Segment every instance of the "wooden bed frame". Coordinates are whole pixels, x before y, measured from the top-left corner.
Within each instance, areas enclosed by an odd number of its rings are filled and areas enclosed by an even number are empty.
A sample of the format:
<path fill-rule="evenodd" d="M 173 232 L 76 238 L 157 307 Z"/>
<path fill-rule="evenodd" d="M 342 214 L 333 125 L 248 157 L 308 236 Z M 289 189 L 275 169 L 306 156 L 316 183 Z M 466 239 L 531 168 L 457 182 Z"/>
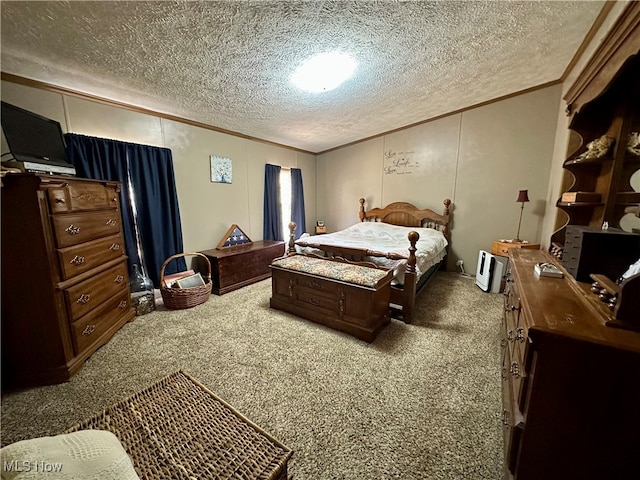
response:
<path fill-rule="evenodd" d="M 298 240 L 298 245 L 318 249 L 323 251 L 327 259 L 338 257 L 353 261 L 362 261 L 363 257 L 383 257 L 396 260 L 401 259 L 407 259 L 404 282 L 403 286 L 392 286 L 391 291 L 390 309 L 393 317 L 400 319 L 407 323 L 411 321 L 416 296 L 423 290 L 428 281 L 433 275 L 446 261 L 446 257 L 440 262 L 432 267 L 417 280 L 416 267 L 416 244 L 420 235 L 414 231 L 410 231 L 408 235 L 409 244 L 407 255 L 399 255 L 395 253 L 383 252 L 361 248 L 329 246 Z M 366 211 L 364 198 L 359 199 L 360 204 L 359 217 L 361 221 L 378 221 L 390 224 L 409 227 L 421 227 L 434 228 L 441 231 L 450 245 L 450 228 L 449 230 L 451 199 L 443 200 L 444 208 L 443 215 L 429 209 L 419 209 L 411 203 L 403 202 L 394 202 L 383 208 L 376 208 Z M 296 224 L 292 221 L 289 225 L 290 233 L 288 249 L 289 254 L 296 253 L 294 235 Z"/>

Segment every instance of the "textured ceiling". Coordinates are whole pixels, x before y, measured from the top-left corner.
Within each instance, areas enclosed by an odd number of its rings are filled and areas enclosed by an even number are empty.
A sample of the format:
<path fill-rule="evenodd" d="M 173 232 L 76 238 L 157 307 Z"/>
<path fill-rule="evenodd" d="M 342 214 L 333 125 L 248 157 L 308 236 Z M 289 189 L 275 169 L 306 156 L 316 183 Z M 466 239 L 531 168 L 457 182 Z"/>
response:
<path fill-rule="evenodd" d="M 593 1 L 405 1 L 306 1 L 136 2 L 1 2 L 1 62 L 2 71 L 199 122 L 311 152 L 320 152 L 559 79 L 570 62 L 605 2 Z M 350 52 L 360 64 L 354 77 L 335 90 L 319 94 L 301 93 L 288 80 L 297 66 L 312 54 L 332 50 Z"/>

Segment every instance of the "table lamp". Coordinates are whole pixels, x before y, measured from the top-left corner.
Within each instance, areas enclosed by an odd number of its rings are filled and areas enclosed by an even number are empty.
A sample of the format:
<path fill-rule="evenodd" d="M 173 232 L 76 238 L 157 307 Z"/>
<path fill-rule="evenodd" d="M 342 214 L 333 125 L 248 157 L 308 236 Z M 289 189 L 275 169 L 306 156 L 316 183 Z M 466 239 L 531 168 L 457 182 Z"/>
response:
<path fill-rule="evenodd" d="M 528 194 L 528 190 L 520 190 L 516 201 L 521 203 L 521 209 L 518 227 L 516 238 L 515 242 L 521 242 L 520 238 L 519 237 L 520 230 L 523 211 L 524 205 L 525 202 L 529 202 Z"/>

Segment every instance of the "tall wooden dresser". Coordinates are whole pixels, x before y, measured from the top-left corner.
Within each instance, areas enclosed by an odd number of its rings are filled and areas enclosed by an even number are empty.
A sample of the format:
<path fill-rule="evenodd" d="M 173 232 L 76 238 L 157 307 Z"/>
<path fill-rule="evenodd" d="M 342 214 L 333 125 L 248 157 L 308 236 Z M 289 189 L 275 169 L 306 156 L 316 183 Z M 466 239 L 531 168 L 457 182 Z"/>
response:
<path fill-rule="evenodd" d="M 619 479 L 640 478 L 640 333 L 607 326 L 605 321 L 611 313 L 590 289 L 590 284 L 577 282 L 547 252 L 512 248 L 509 253 L 511 259 L 505 294 L 504 321 L 502 327 L 502 378 L 505 469 L 504 479 L 530 480 L 551 479 Z M 533 267 L 540 262 L 553 262 L 566 274 L 564 278 L 537 277 Z"/>
<path fill-rule="evenodd" d="M 131 305 L 127 265 L 121 228 L 122 220 L 118 197 L 120 183 L 67 177 L 30 174 L 10 174 L 2 178 L 2 388 L 9 387 L 57 383 L 67 380 L 78 371 L 88 357 L 111 338 L 116 331 L 136 315 Z"/>

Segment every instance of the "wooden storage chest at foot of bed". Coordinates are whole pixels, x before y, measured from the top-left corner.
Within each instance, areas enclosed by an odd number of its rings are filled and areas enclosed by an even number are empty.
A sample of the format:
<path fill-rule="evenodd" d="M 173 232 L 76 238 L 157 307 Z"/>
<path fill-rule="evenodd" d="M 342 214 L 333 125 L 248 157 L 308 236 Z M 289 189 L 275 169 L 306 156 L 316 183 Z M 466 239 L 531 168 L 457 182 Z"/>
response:
<path fill-rule="evenodd" d="M 357 285 L 336 279 L 288 269 L 272 263 L 272 295 L 269 306 L 350 334 L 367 342 L 372 342 L 380 331 L 390 322 L 389 308 L 391 272 L 374 286 Z M 323 262 L 336 263 L 329 260 L 320 260 Z"/>

